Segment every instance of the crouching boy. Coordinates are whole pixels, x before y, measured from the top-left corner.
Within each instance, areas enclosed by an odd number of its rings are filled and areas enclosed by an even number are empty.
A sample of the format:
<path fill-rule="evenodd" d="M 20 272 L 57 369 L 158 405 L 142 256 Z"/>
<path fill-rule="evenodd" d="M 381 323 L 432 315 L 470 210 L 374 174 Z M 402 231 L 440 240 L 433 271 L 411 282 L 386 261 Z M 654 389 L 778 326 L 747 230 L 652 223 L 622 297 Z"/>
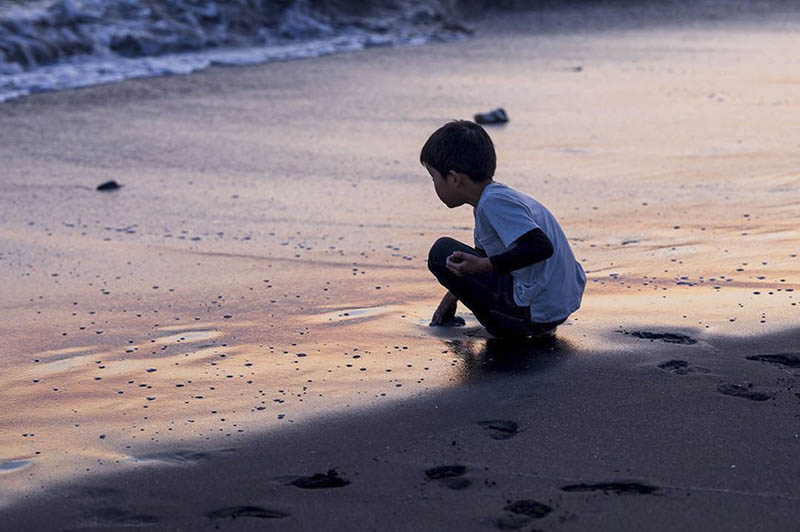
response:
<path fill-rule="evenodd" d="M 448 237 L 439 238 L 429 252 L 428 268 L 447 291 L 432 318 L 431 325 L 445 325 L 454 319 L 458 301 L 468 307 L 488 332 L 497 337 L 535 337 L 553 335 L 557 327 L 579 308 L 586 281 L 585 273 L 574 257 L 566 237 L 554 216 L 542 205 L 530 197 L 493 180 L 496 164 L 496 155 L 491 139 L 482 127 L 469 121 L 454 121 L 444 125 L 432 134 L 421 150 L 420 160 L 431 176 L 437 196 L 450 209 L 469 203 L 475 211 L 474 248 Z"/>

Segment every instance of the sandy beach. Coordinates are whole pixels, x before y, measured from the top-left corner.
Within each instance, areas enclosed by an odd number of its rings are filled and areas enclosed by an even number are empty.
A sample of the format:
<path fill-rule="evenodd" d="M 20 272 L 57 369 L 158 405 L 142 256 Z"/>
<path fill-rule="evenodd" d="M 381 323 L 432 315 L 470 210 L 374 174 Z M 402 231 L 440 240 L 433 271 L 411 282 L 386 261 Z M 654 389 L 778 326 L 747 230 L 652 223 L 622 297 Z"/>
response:
<path fill-rule="evenodd" d="M 800 521 L 800 357 L 797 301 L 800 297 L 800 157 L 798 36 L 800 12 L 767 7 L 740 12 L 720 4 L 697 16 L 676 9 L 587 7 L 495 15 L 476 22 L 476 35 L 464 41 L 363 51 L 241 68 L 213 68 L 190 76 L 145 79 L 0 103 L 0 337 L 0 529 L 7 530 L 216 530 L 796 530 Z M 472 209 L 449 210 L 438 201 L 418 155 L 423 141 L 442 123 L 500 106 L 508 111 L 510 123 L 489 129 L 498 151 L 497 180 L 534 196 L 556 214 L 589 278 L 583 304 L 547 345 L 518 345 L 491 339 L 463 307 L 466 328 L 427 327 L 442 291 L 425 266 L 428 248 L 439 235 L 472 241 Z M 99 193 L 95 187 L 113 178 L 123 188 Z"/>

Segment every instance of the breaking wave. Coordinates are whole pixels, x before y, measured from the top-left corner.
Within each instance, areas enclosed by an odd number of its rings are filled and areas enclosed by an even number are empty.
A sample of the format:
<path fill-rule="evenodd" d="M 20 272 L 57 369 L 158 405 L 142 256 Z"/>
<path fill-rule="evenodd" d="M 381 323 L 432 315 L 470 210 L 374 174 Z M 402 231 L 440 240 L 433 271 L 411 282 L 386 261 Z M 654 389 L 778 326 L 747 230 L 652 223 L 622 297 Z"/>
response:
<path fill-rule="evenodd" d="M 462 38 L 470 31 L 454 16 L 456 0 L 381 0 L 374 2 L 347 0 L 60 0 L 9 1 L 0 0 L 0 101 L 38 92 L 68 89 L 118 81 L 131 78 L 190 73 L 214 65 L 241 65 L 311 57 L 375 46 L 421 43 Z"/>

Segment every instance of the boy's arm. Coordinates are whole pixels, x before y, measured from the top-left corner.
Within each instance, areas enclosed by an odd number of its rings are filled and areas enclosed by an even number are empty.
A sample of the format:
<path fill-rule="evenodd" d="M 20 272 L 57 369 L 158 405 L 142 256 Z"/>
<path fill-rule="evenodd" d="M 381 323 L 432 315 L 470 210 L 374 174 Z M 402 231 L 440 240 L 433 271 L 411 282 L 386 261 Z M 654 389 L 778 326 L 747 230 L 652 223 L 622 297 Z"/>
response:
<path fill-rule="evenodd" d="M 530 231 L 518 238 L 508 250 L 501 254 L 489 257 L 492 266 L 492 270 L 501 274 L 507 274 L 511 272 L 543 261 L 551 257 L 554 253 L 554 249 L 551 241 L 542 230 L 537 228 Z"/>
<path fill-rule="evenodd" d="M 526 233 L 513 242 L 511 247 L 504 253 L 487 258 L 485 252 L 480 256 L 455 251 L 447 260 L 447 266 L 450 271 L 459 276 L 475 274 L 483 272 L 495 271 L 500 274 L 507 274 L 513 271 L 538 263 L 551 257 L 555 251 L 551 241 L 541 229 L 537 228 Z"/>
<path fill-rule="evenodd" d="M 458 298 L 448 290 L 444 295 L 432 318 L 430 325 L 443 325 L 451 321 L 455 317 L 455 313 L 457 309 Z M 474 248 L 480 258 L 487 258 L 487 253 L 482 248 Z"/>

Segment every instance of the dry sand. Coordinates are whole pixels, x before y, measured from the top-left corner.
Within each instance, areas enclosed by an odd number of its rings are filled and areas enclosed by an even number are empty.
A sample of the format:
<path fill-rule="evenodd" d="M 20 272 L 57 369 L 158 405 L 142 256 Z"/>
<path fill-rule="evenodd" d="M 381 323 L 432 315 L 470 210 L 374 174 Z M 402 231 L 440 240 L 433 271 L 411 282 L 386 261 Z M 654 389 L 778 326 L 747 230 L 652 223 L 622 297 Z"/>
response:
<path fill-rule="evenodd" d="M 790 13 L 728 18 L 723 6 L 717 20 L 676 21 L 664 16 L 620 14 L 603 10 L 494 17 L 470 41 L 363 52 L 42 95 L 0 105 L 0 280 L 2 284 L 0 453 L 1 529 L 24 530 L 141 527 L 157 530 L 300 529 L 795 530 L 800 520 L 798 341 L 800 169 L 798 16 Z M 589 277 L 583 308 L 564 325 L 551 346 L 517 346 L 487 340 L 472 318 L 464 329 L 432 330 L 425 325 L 442 292 L 424 266 L 428 246 L 441 234 L 470 241 L 471 209 L 450 210 L 439 203 L 417 158 L 420 145 L 443 121 L 503 105 L 512 122 L 490 131 L 499 152 L 498 180 L 527 192 L 549 206 L 561 222 Z M 292 481 L 336 470 L 311 481 L 345 486 L 307 490 Z M 113 193 L 96 192 L 93 187 L 111 178 L 125 185 Z"/>

